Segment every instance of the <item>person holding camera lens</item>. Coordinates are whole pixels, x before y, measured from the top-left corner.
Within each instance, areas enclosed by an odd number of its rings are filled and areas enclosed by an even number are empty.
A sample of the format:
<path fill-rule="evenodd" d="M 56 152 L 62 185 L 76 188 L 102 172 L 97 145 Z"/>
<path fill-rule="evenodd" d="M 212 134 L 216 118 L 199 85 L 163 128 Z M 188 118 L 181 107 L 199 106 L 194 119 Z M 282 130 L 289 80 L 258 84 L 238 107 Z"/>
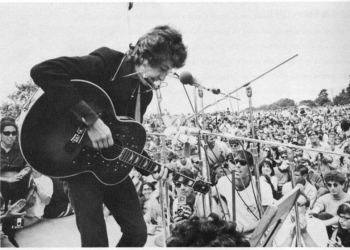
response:
<path fill-rule="evenodd" d="M 23 217 L 26 213 L 25 211 L 20 212 L 24 207 L 26 203 L 25 199 L 21 199 L 19 200 L 13 204 L 11 204 L 11 200 L 8 205 L 8 209 L 2 213 L 0 218 L 1 220 L 1 226 L 3 222 L 8 222 L 10 223 L 12 228 L 16 229 L 23 226 Z M 6 234 L 1 230 L 1 247 L 14 247 L 19 246 L 16 244 L 18 243 L 14 244 L 12 242 Z M 1 207 L 3 204 L 3 199 L 1 196 Z"/>
<path fill-rule="evenodd" d="M 175 190 L 175 198 L 172 205 L 172 219 L 174 223 L 179 223 L 190 218 L 195 215 L 198 215 L 199 211 L 197 198 L 192 187 L 183 184 L 183 183 L 174 180 Z M 181 174 L 193 179 L 195 179 L 194 172 L 187 168 L 183 168 L 179 170 L 180 174 Z"/>

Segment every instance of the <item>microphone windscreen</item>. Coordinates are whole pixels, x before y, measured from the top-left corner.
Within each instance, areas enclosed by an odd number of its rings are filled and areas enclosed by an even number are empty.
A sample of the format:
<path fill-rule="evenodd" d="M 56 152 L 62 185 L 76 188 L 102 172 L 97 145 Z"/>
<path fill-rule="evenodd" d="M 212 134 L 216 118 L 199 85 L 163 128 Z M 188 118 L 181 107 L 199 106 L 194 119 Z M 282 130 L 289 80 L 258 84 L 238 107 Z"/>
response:
<path fill-rule="evenodd" d="M 192 74 L 189 72 L 182 72 L 179 77 L 181 83 L 187 85 L 192 85 L 194 84 L 194 80 Z"/>
<path fill-rule="evenodd" d="M 220 94 L 221 90 L 220 92 L 220 89 L 213 89 L 211 90 L 213 94 Z"/>

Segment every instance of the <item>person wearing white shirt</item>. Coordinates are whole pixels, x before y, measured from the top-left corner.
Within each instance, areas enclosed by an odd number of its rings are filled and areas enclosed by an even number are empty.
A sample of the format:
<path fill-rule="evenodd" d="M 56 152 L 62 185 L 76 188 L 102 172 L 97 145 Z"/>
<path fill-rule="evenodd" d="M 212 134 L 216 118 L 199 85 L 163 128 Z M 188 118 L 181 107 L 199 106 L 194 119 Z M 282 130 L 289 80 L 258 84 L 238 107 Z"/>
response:
<path fill-rule="evenodd" d="M 236 221 L 238 229 L 241 230 L 247 234 L 251 233 L 255 228 L 260 220 L 258 210 L 257 199 L 257 190 L 255 181 L 255 177 L 252 176 L 251 172 L 253 168 L 253 158 L 251 152 L 241 150 L 236 153 L 233 161 L 235 170 L 236 198 L 235 208 L 232 207 L 232 183 L 231 176 L 223 176 L 219 179 L 216 187 L 220 194 L 225 197 L 229 210 L 229 214 L 232 221 L 234 211 L 236 215 Z M 274 204 L 275 201 L 272 195 L 271 186 L 265 182 L 261 182 L 262 206 L 265 207 Z"/>
<path fill-rule="evenodd" d="M 313 205 L 316 199 L 317 195 L 317 191 L 316 187 L 309 182 L 308 177 L 308 171 L 307 167 L 302 165 L 299 165 L 295 168 L 294 173 L 296 182 L 298 182 L 303 179 L 304 181 L 305 179 L 305 184 L 303 184 L 303 192 L 309 200 L 311 205 Z M 282 190 L 282 194 L 284 195 L 291 190 L 292 190 L 292 182 L 288 182 L 283 185 Z"/>

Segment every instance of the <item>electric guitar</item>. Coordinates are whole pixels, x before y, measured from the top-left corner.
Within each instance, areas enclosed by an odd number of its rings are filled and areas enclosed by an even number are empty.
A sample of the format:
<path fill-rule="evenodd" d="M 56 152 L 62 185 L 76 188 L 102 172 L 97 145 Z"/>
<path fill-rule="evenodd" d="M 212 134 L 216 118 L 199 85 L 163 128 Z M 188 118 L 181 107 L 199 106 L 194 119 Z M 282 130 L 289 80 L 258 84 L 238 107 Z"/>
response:
<path fill-rule="evenodd" d="M 96 84 L 83 80 L 72 80 L 71 82 L 82 98 L 99 116 L 110 129 L 114 140 L 114 145 L 108 148 L 100 150 L 95 150 L 87 134 L 87 128 L 82 121 L 79 121 L 73 113 L 68 111 L 63 113 L 54 112 L 53 108 L 45 93 L 41 92 L 37 93 L 30 104 L 21 117 L 19 139 L 21 152 L 26 161 L 35 169 L 45 175 L 56 178 L 63 178 L 70 177 L 87 172 L 94 174 L 98 181 L 106 185 L 114 185 L 120 183 L 126 178 L 133 167 L 152 173 L 160 171 L 161 165 L 151 160 L 143 150 L 146 140 L 146 132 L 142 125 L 130 118 L 117 116 L 112 101 L 106 92 Z M 173 179 L 186 185 L 193 187 L 196 192 L 207 193 L 211 184 L 200 179 L 195 180 L 173 171 Z"/>

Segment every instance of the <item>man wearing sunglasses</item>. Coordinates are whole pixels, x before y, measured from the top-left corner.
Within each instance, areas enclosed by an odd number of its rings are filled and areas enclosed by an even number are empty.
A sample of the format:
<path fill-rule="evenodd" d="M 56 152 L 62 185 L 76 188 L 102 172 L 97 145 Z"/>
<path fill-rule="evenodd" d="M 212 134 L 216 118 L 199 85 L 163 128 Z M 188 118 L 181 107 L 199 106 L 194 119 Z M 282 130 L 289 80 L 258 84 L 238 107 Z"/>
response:
<path fill-rule="evenodd" d="M 315 215 L 320 218 L 328 218 L 323 214 L 329 214 L 328 219 L 324 220 L 325 225 L 328 226 L 336 224 L 338 221 L 337 214 L 337 210 L 340 205 L 345 202 L 350 200 L 350 193 L 344 192 L 344 186 L 346 179 L 345 175 L 338 171 L 334 170 L 325 174 L 324 178 L 328 189 L 330 192 L 318 198 L 313 208 L 310 212 L 310 215 Z M 329 217 L 333 217 L 330 220 Z"/>
<path fill-rule="evenodd" d="M 26 183 L 29 181 L 30 169 L 29 167 L 25 167 L 26 163 L 21 154 L 17 141 L 17 136 L 18 130 L 14 118 L 6 117 L 1 120 L 1 185 L 1 191 L 4 196 L 6 203 L 6 198 L 11 199 L 13 203 L 18 200 L 25 197 L 27 189 Z M 10 191 L 10 197 L 8 197 L 6 191 Z M 7 185 L 3 185 L 6 183 Z"/>
<path fill-rule="evenodd" d="M 218 192 L 225 197 L 229 210 L 230 218 L 232 219 L 233 210 L 236 215 L 236 222 L 239 229 L 246 233 L 248 237 L 251 232 L 255 229 L 259 221 L 258 205 L 256 199 L 257 189 L 255 185 L 255 178 L 252 173 L 254 166 L 252 154 L 250 152 L 243 150 L 238 150 L 232 160 L 233 166 L 229 166 L 235 170 L 236 198 L 235 208 L 232 208 L 232 184 L 231 175 L 222 176 L 218 181 L 217 186 Z M 271 186 L 267 183 L 261 182 L 262 206 L 264 207 L 274 203 Z"/>
<path fill-rule="evenodd" d="M 195 215 L 199 216 L 203 214 L 201 210 L 201 206 L 199 196 L 196 196 L 195 192 L 194 192 L 193 188 L 179 181 L 174 180 L 175 192 L 175 198 L 173 202 L 171 212 L 172 210 L 172 218 L 174 223 L 179 223 L 186 220 Z M 183 166 L 179 171 L 179 173 L 193 179 L 197 178 L 196 177 L 193 171 Z"/>
<path fill-rule="evenodd" d="M 7 206 L 10 200 L 14 203 L 17 201 L 26 197 L 29 190 L 28 186 L 31 169 L 25 166 L 26 164 L 21 154 L 17 141 L 17 137 L 18 129 L 14 119 L 10 117 L 5 117 L 1 119 L 1 168 L 0 177 L 1 183 L 1 193 L 4 198 L 5 202 L 5 210 L 7 210 Z M 8 235 L 9 239 L 13 245 L 17 245 L 14 238 L 14 231 L 12 230 L 11 223 L 4 222 L 3 227 L 4 233 Z"/>

